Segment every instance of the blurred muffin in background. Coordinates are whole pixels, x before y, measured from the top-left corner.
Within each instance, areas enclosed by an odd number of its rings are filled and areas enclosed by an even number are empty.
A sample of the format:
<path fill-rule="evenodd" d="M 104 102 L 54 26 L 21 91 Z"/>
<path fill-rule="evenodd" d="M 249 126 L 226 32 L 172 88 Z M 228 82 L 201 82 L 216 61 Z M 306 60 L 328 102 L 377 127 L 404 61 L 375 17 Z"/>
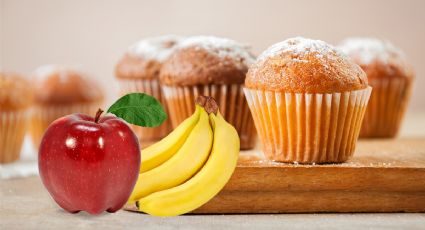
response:
<path fill-rule="evenodd" d="M 339 48 L 345 53 L 350 56 L 353 61 L 360 65 L 367 75 L 369 80 L 369 84 L 374 88 L 371 97 L 363 122 L 360 134 L 360 137 L 369 138 L 391 138 L 396 136 L 399 130 L 410 96 L 414 74 L 412 68 L 407 62 L 405 57 L 402 51 L 395 47 L 389 42 L 371 38 L 349 38 L 342 42 Z"/>
<path fill-rule="evenodd" d="M 199 95 L 203 95 L 210 96 L 216 99 L 220 106 L 220 111 L 226 119 L 235 127 L 239 134 L 241 143 L 241 149 L 250 149 L 254 147 L 256 140 L 256 134 L 254 125 L 252 119 L 242 88 L 249 65 L 255 60 L 247 47 L 236 42 L 228 39 L 209 36 L 195 36 L 186 39 L 176 46 L 175 50 L 168 60 L 164 63 L 160 73 L 160 81 L 168 107 L 171 120 L 173 127 L 177 127 L 182 121 L 193 113 L 195 98 Z"/>
<path fill-rule="evenodd" d="M 21 149 L 28 122 L 28 108 L 30 107 L 32 100 L 32 91 L 29 82 L 22 77 L 16 74 L 0 72 L 0 163 L 7 163 L 15 161 L 19 159 Z"/>
<path fill-rule="evenodd" d="M 273 45 L 261 54 L 254 65 L 249 69 L 245 83 L 245 91 L 263 147 L 264 152 L 267 158 L 275 161 L 303 163 L 336 163 L 346 161 L 352 157 L 371 90 L 367 83 L 366 75 L 359 66 L 340 53 L 332 46 L 322 41 L 296 37 Z"/>
<path fill-rule="evenodd" d="M 30 129 L 34 145 L 38 148 L 43 135 L 48 126 L 56 119 L 69 114 L 78 113 L 82 113 L 94 116 L 97 110 L 102 107 L 104 98 L 101 88 L 85 74 L 79 71 L 70 68 L 55 66 L 43 66 L 36 70 L 33 75 L 32 82 L 34 89 L 34 104 L 32 114 Z"/>
<path fill-rule="evenodd" d="M 122 95 L 135 92 L 140 92 L 148 94 L 160 100 L 166 110 L 166 107 L 158 80 L 163 61 L 167 59 L 173 51 L 175 46 L 184 38 L 172 35 L 166 35 L 168 36 L 163 36 L 148 38 L 144 39 L 129 47 L 127 51 L 116 65 L 115 74 L 120 86 L 120 94 Z M 161 126 L 154 128 L 148 128 L 132 125 L 132 127 L 139 139 L 141 146 L 144 147 L 149 145 L 161 139 L 168 134 L 171 129 L 170 119 L 167 119 Z"/>

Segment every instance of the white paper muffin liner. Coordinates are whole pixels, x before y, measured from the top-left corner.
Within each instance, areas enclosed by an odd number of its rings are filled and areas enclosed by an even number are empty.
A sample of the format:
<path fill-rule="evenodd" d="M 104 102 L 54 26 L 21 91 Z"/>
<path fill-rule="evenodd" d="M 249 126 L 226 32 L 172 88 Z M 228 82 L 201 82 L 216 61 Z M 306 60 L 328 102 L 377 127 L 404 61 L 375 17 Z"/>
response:
<path fill-rule="evenodd" d="M 240 137 L 241 149 L 251 149 L 255 146 L 256 140 L 256 133 L 252 117 L 242 89 L 242 86 L 238 84 L 230 84 L 226 85 L 216 85 L 194 86 L 161 86 L 170 112 L 171 123 L 175 128 L 195 111 L 195 100 L 199 95 L 210 96 L 214 98 L 218 102 L 220 111 L 227 121 L 233 125 L 237 131 Z"/>
<path fill-rule="evenodd" d="M 99 102 L 89 103 L 81 103 L 69 105 L 63 105 L 59 106 L 55 105 L 45 106 L 34 106 L 32 109 L 31 116 L 30 131 L 32 138 L 34 146 L 38 149 L 40 143 L 45 131 L 52 122 L 57 119 L 64 116 L 76 113 L 82 113 L 90 116 L 94 116 L 99 108 L 102 108 L 104 102 L 100 101 Z"/>
<path fill-rule="evenodd" d="M 351 158 L 353 154 L 360 130 L 361 124 L 371 91 L 371 86 L 366 89 L 342 93 L 324 94 L 313 94 L 291 93 L 244 89 L 264 151 L 266 157 L 274 161 L 302 163 L 320 163 L 343 162 Z"/>
<path fill-rule="evenodd" d="M 27 110 L 19 110 L 17 111 L 0 111 L 0 163 L 9 163 L 15 161 L 19 159 L 20 153 L 26 130 L 28 121 L 28 114 Z"/>
<path fill-rule="evenodd" d="M 170 113 L 169 115 L 166 104 L 162 95 L 161 88 L 159 84 L 158 80 L 154 79 L 150 80 L 142 79 L 119 79 L 120 90 L 120 94 L 123 95 L 128 94 L 126 93 L 140 92 L 148 94 L 154 97 L 160 101 L 166 111 L 168 116 L 170 117 Z M 171 127 L 170 118 L 168 118 L 161 126 L 153 128 L 143 127 L 132 125 L 131 126 L 133 130 L 139 139 L 141 146 L 144 147 L 149 145 L 161 139 L 167 135 L 171 131 Z"/>
<path fill-rule="evenodd" d="M 411 79 L 403 78 L 386 78 L 384 79 L 369 79 L 369 83 L 373 88 L 373 90 L 365 115 L 360 133 L 360 138 L 388 138 L 395 137 L 398 132 L 407 107 L 408 102 L 410 98 L 412 81 Z"/>

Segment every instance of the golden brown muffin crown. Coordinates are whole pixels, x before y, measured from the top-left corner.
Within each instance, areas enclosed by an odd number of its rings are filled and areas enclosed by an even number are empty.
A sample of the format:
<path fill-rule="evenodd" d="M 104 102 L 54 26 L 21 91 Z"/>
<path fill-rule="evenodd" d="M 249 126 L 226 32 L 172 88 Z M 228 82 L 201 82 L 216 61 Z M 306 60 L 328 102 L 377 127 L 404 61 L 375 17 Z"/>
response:
<path fill-rule="evenodd" d="M 160 74 L 160 80 L 162 84 L 169 85 L 187 86 L 211 84 L 240 84 L 244 82 L 245 76 L 249 66 L 253 62 L 254 58 L 247 47 L 232 40 L 210 36 L 195 36 L 186 39 L 176 46 L 176 49 L 164 64 Z"/>
<path fill-rule="evenodd" d="M 400 77 L 409 78 L 414 76 L 413 68 L 409 65 L 403 52 L 388 41 L 374 38 L 347 38 L 338 47 L 341 51 L 349 56 L 355 63 L 359 64 L 366 73 L 369 79 L 392 77 Z"/>
<path fill-rule="evenodd" d="M 51 66 L 43 66 L 35 71 L 33 78 L 35 90 L 35 103 L 43 105 L 62 105 L 78 103 L 88 103 L 102 101 L 104 96 L 101 88 L 83 73 L 79 71 L 63 67 Z"/>
<path fill-rule="evenodd" d="M 247 88 L 277 91 L 299 93 L 326 93 L 343 92 L 367 88 L 367 79 L 366 75 L 358 65 L 354 63 L 347 57 L 339 52 L 332 46 L 322 41 L 298 37 L 291 38 L 271 46 L 259 56 L 255 64 L 249 69 L 245 83 Z"/>
<path fill-rule="evenodd" d="M 30 85 L 28 81 L 20 75 L 12 73 L 8 73 L 0 72 L 0 111 L 4 111 L 22 109 L 29 107 L 32 101 L 32 90 Z"/>
<path fill-rule="evenodd" d="M 154 79 L 158 78 L 161 67 L 163 61 L 168 58 L 173 51 L 175 46 L 183 39 L 183 37 L 172 35 L 165 35 L 167 36 L 162 36 L 143 39 L 128 48 L 127 52 L 124 55 L 119 61 L 115 68 L 116 78 L 131 78 Z"/>

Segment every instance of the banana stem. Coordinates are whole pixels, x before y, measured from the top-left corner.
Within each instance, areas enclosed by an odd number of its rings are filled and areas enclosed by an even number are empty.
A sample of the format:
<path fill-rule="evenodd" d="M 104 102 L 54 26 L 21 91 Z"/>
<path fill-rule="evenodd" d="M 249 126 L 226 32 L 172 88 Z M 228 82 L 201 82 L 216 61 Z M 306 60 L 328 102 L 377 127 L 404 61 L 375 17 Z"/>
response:
<path fill-rule="evenodd" d="M 214 98 L 208 96 L 204 107 L 206 111 L 207 112 L 209 113 L 207 114 L 215 113 L 213 114 L 217 115 L 219 107 L 218 108 L 218 103 L 216 102 Z"/>
<path fill-rule="evenodd" d="M 207 97 L 202 95 L 198 96 L 195 100 L 195 104 L 200 105 L 198 106 L 204 107 L 207 100 Z"/>
<path fill-rule="evenodd" d="M 213 97 L 200 95 L 196 98 L 195 103 L 200 106 L 204 108 L 208 114 L 214 113 L 216 115 L 218 111 L 218 104 L 214 98 Z"/>

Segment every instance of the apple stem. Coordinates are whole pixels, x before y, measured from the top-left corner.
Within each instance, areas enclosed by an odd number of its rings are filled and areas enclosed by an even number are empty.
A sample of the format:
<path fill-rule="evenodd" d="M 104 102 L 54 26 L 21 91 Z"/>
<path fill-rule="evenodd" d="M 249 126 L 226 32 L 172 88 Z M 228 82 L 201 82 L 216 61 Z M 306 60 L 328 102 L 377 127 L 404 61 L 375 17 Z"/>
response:
<path fill-rule="evenodd" d="M 99 108 L 97 112 L 96 113 L 94 122 L 97 123 L 98 123 L 99 120 L 101 115 L 104 111 L 103 110 Z"/>

